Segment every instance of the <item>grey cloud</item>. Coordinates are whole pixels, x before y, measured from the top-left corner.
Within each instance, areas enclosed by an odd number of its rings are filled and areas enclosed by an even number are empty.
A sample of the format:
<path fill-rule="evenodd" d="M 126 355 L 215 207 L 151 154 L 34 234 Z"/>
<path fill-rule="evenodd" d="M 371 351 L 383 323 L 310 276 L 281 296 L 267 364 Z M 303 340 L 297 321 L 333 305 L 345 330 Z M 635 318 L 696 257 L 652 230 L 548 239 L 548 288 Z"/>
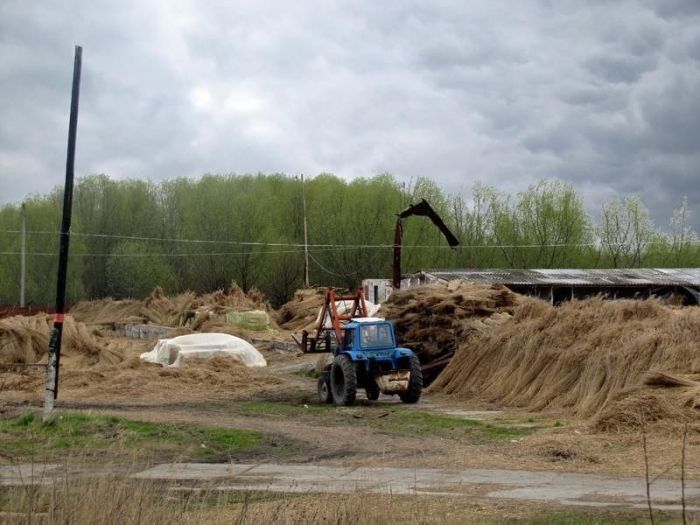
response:
<path fill-rule="evenodd" d="M 646 57 L 624 56 L 626 57 L 603 55 L 590 59 L 586 65 L 589 70 L 597 76 L 609 82 L 630 84 L 639 80 L 643 73 L 654 69 L 656 65 L 656 61 L 652 58 Z"/>
<path fill-rule="evenodd" d="M 384 2 L 246 2 L 203 4 L 188 0 L 113 3 L 65 1 L 59 6 L 8 0 L 0 8 L 0 50 L 3 54 L 0 135 L 0 203 L 21 200 L 27 193 L 47 191 L 62 181 L 73 43 L 85 45 L 77 166 L 80 176 L 101 171 L 117 178 L 147 177 L 153 180 L 215 172 L 332 172 L 348 178 L 388 171 L 403 180 L 429 175 L 449 191 L 467 190 L 478 180 L 507 191 L 520 191 L 543 176 L 562 177 L 581 190 L 592 213 L 600 209 L 602 199 L 628 192 L 639 193 L 662 226 L 686 193 L 700 227 L 700 195 L 697 190 L 699 125 L 696 96 L 699 86 L 700 29 L 695 2 L 535 2 L 441 1 L 414 5 L 397 0 Z"/>
<path fill-rule="evenodd" d="M 695 0 L 650 0 L 645 3 L 661 17 L 666 18 L 674 19 L 700 16 L 700 4 Z"/>

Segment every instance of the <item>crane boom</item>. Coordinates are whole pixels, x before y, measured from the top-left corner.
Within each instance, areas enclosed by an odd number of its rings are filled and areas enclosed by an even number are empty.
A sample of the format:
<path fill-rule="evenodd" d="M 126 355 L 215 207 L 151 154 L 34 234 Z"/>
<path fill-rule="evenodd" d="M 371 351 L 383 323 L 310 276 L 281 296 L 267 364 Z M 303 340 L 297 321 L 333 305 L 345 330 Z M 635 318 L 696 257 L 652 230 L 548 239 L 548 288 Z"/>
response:
<path fill-rule="evenodd" d="M 400 289 L 401 281 L 401 248 L 403 232 L 403 219 L 413 215 L 428 217 L 440 231 L 446 239 L 451 248 L 455 248 L 460 242 L 453 233 L 448 228 L 440 217 L 425 199 L 421 199 L 419 203 L 408 207 L 398 214 L 395 228 L 393 262 L 393 289 Z"/>

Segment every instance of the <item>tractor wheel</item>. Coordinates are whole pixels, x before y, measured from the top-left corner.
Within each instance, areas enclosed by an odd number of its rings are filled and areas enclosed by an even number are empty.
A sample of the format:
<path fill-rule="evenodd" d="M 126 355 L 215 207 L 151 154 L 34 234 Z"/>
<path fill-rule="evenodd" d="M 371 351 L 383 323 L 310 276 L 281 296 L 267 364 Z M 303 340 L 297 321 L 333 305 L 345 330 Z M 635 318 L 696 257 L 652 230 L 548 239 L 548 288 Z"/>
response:
<path fill-rule="evenodd" d="M 371 382 L 365 387 L 367 399 L 373 401 L 377 400 L 379 396 L 380 392 L 379 388 L 374 380 L 370 380 Z"/>
<path fill-rule="evenodd" d="M 335 357 L 331 370 L 331 377 L 330 379 L 332 396 L 336 405 L 341 406 L 350 406 L 354 404 L 356 398 L 357 386 L 357 378 L 355 365 L 347 355 L 342 354 Z"/>
<path fill-rule="evenodd" d="M 411 362 L 411 368 L 408 386 L 408 388 L 405 392 L 398 394 L 403 403 L 412 404 L 416 403 L 420 399 L 423 385 L 423 380 L 421 364 L 416 355 L 413 355 Z"/>
<path fill-rule="evenodd" d="M 331 388 L 330 381 L 328 373 L 323 373 L 318 379 L 318 391 L 319 399 L 322 404 L 329 403 L 327 404 L 333 403 L 333 397 L 331 392 Z"/>

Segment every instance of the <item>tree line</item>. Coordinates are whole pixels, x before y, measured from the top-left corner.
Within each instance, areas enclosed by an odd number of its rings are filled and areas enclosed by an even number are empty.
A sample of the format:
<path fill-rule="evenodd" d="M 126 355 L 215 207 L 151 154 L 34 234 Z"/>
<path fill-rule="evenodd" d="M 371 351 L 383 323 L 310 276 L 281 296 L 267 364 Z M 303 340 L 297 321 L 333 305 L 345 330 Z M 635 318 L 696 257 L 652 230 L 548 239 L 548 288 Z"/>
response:
<path fill-rule="evenodd" d="M 198 179 L 181 178 L 157 183 L 140 180 L 113 180 L 103 174 L 82 178 L 75 186 L 68 286 L 68 302 L 101 297 L 144 297 L 157 285 L 172 293 L 187 290 L 204 292 L 229 286 L 234 281 L 244 289 L 257 286 L 275 305 L 284 302 L 302 285 L 304 258 L 304 214 L 308 225 L 311 285 L 354 287 L 365 277 L 391 277 L 391 256 L 396 213 L 425 197 L 459 239 L 462 246 L 452 251 L 431 222 L 419 217 L 405 219 L 403 272 L 432 268 L 600 268 L 697 266 L 700 254 L 697 234 L 691 229 L 690 210 L 686 199 L 671 211 L 668 229 L 662 230 L 652 223 L 648 210 L 635 195 L 604 202 L 598 217 L 587 214 L 581 197 L 569 183 L 544 179 L 520 193 L 510 194 L 477 183 L 469 198 L 446 193 L 432 180 L 424 177 L 407 186 L 387 174 L 347 181 L 326 173 L 305 181 L 281 174 L 261 175 L 206 175 Z M 46 195 L 29 197 L 24 203 L 28 234 L 26 294 L 28 304 L 49 305 L 54 301 L 62 191 L 61 187 Z M 0 208 L 0 304 L 19 303 L 21 204 L 11 204 Z"/>

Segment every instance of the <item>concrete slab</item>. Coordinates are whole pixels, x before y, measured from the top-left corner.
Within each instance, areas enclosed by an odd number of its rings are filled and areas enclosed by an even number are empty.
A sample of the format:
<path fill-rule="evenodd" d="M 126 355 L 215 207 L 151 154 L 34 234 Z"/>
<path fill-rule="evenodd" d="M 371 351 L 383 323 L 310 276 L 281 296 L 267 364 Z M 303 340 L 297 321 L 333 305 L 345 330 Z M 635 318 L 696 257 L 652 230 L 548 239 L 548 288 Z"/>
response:
<path fill-rule="evenodd" d="M 598 507 L 646 508 L 646 485 L 643 478 L 624 478 L 587 474 L 501 469 L 447 469 L 366 467 L 350 468 L 303 464 L 221 464 L 174 463 L 158 465 L 141 471 L 131 471 L 133 478 L 179 482 L 172 490 L 193 490 L 202 481 L 213 484 L 213 490 L 230 491 L 264 491 L 298 493 L 373 493 L 396 494 L 468 496 L 478 489 L 479 495 L 488 498 L 548 502 L 567 505 Z M 64 466 L 48 464 L 21 464 L 0 467 L 0 485 L 47 484 L 61 479 L 65 476 L 98 477 L 109 473 L 96 467 L 68 469 Z M 653 506 L 659 510 L 681 511 L 681 484 L 679 480 L 656 479 L 651 488 Z M 685 482 L 687 509 L 694 512 L 700 511 L 700 480 Z M 194 482 L 192 487 L 185 486 L 187 481 Z"/>
<path fill-rule="evenodd" d="M 617 506 L 646 508 L 646 485 L 642 478 L 617 478 L 588 474 L 492 469 L 472 469 L 462 470 L 403 468 L 349 468 L 305 465 L 253 464 L 220 465 L 184 464 L 166 464 L 135 474 L 137 478 L 180 481 L 205 479 L 222 481 L 217 490 L 256 490 L 282 492 L 325 493 L 343 493 L 364 492 L 402 494 L 457 494 L 469 487 L 480 486 L 499 487 L 485 493 L 486 497 L 561 503 L 589 506 Z M 679 480 L 657 479 L 652 486 L 652 499 L 655 507 L 668 510 L 680 510 L 681 485 Z M 700 481 L 686 482 L 686 498 L 689 510 L 700 510 Z"/>

